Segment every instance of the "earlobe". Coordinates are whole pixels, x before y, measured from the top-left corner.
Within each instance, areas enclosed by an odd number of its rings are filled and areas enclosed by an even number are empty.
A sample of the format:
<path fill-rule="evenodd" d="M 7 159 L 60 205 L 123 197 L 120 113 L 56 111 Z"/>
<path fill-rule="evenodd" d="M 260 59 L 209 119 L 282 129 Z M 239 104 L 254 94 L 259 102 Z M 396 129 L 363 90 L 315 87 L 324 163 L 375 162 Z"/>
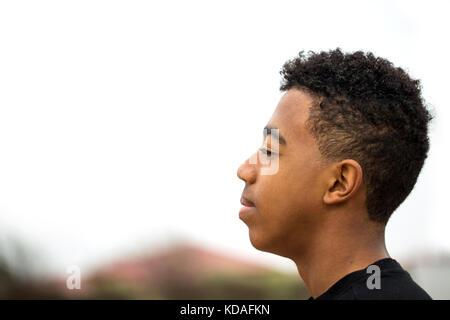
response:
<path fill-rule="evenodd" d="M 340 161 L 335 168 L 332 173 L 332 177 L 329 181 L 326 191 L 323 198 L 324 203 L 330 205 L 340 203 L 345 201 L 354 196 L 360 188 L 362 180 L 362 171 L 361 167 L 357 161 L 350 159 Z"/>

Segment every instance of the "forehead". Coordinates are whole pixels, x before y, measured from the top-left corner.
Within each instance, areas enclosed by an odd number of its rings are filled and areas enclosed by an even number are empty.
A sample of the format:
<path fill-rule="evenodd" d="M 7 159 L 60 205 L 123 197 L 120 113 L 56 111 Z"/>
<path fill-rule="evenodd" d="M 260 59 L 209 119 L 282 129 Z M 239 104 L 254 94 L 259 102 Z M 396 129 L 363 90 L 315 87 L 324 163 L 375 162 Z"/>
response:
<path fill-rule="evenodd" d="M 305 124 L 309 116 L 309 109 L 313 101 L 311 97 L 306 93 L 297 89 L 291 89 L 283 95 L 272 116 L 269 122 L 271 126 L 279 128 L 280 134 L 285 136 L 286 140 L 293 141 L 298 140 L 298 137 L 304 135 L 307 131 Z"/>

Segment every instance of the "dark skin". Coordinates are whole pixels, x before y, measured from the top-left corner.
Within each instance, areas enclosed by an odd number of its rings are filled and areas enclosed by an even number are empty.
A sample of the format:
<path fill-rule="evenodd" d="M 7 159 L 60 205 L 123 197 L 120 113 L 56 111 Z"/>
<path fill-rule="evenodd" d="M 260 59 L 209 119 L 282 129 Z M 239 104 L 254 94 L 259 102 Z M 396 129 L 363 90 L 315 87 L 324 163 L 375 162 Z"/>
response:
<path fill-rule="evenodd" d="M 248 226 L 250 241 L 256 249 L 276 254 L 293 260 L 312 297 L 317 298 L 340 279 L 351 272 L 365 268 L 377 260 L 389 257 L 385 244 L 385 225 L 370 221 L 365 204 L 365 189 L 361 167 L 356 160 L 346 159 L 337 162 L 327 161 L 321 156 L 315 139 L 305 126 L 313 100 L 309 94 L 299 89 L 289 89 L 281 99 L 267 126 L 278 129 L 286 143 L 280 143 L 276 151 L 271 148 L 272 135 L 267 135 L 264 145 L 266 149 L 272 152 L 272 161 L 278 161 L 278 171 L 271 175 L 262 175 L 260 169 L 268 164 L 260 161 L 251 165 L 247 159 L 239 168 L 237 174 L 246 184 L 242 195 L 253 208 L 240 215 L 240 219 Z M 257 151 L 259 160 L 266 155 Z"/>

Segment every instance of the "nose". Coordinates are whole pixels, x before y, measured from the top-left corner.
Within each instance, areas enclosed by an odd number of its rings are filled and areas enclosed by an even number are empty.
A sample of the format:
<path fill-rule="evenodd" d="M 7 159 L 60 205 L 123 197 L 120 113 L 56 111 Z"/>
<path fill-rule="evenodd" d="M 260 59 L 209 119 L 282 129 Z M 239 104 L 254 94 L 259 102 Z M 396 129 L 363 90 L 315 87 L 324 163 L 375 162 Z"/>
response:
<path fill-rule="evenodd" d="M 257 169 L 255 164 L 250 164 L 248 158 L 238 169 L 237 174 L 238 178 L 242 180 L 247 183 L 251 184 L 255 183 L 257 175 Z"/>

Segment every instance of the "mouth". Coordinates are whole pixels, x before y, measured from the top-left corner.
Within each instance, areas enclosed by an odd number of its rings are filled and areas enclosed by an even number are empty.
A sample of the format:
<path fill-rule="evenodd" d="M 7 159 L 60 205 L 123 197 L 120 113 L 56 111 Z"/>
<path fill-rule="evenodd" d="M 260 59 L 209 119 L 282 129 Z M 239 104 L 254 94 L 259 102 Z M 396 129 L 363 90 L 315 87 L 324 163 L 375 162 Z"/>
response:
<path fill-rule="evenodd" d="M 240 201 L 243 206 L 248 207 L 255 207 L 254 203 L 249 200 L 243 196 L 242 195 Z"/>
<path fill-rule="evenodd" d="M 255 209 L 257 209 L 256 208 L 255 204 L 243 196 L 242 195 L 240 201 L 243 206 L 240 210 L 239 212 L 239 216 L 241 219 L 247 215 Z"/>

